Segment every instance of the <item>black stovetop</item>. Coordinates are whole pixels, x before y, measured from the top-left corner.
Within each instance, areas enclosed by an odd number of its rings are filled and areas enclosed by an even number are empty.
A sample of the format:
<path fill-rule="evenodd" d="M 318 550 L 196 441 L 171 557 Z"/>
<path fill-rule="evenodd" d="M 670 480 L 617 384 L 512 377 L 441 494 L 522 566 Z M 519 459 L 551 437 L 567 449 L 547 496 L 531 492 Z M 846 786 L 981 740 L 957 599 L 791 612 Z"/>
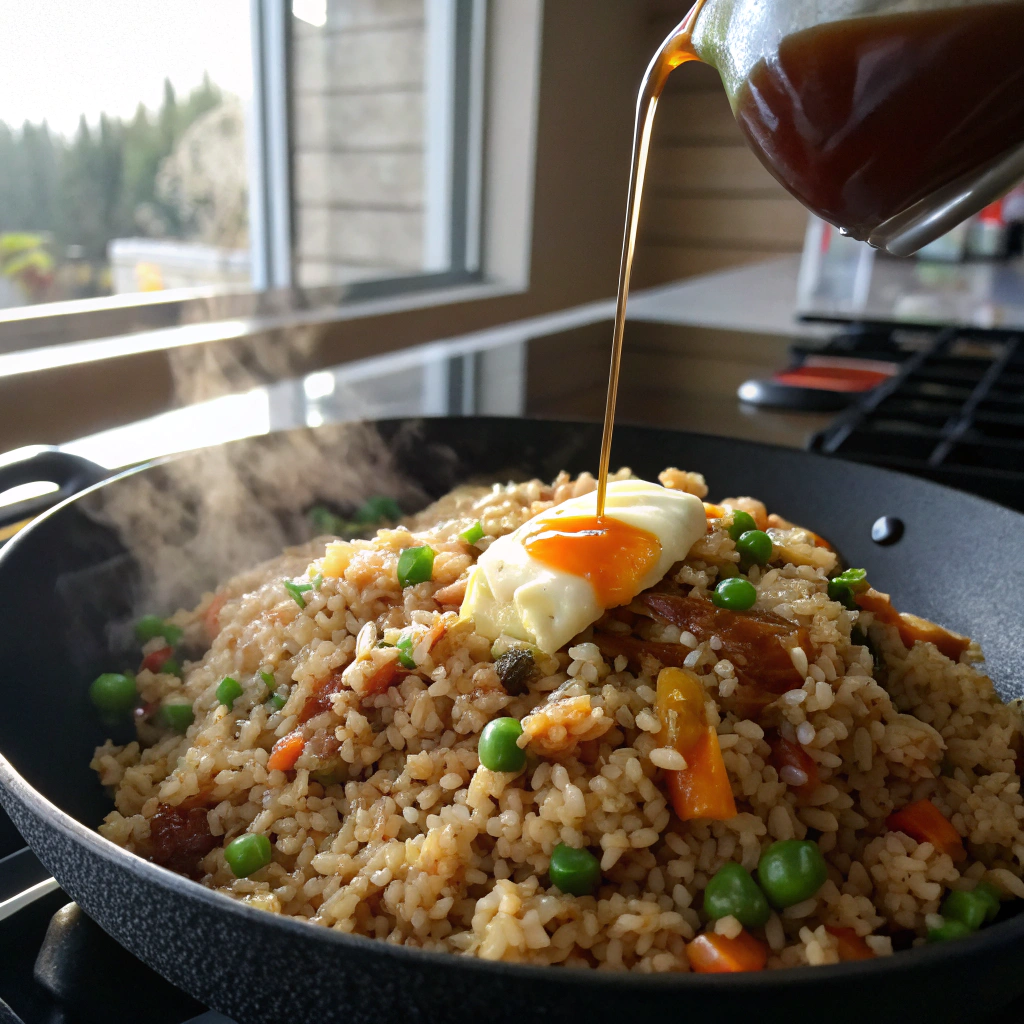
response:
<path fill-rule="evenodd" d="M 0 920 L 0 1024 L 167 1024 L 232 1024 L 226 1017 L 210 1011 L 155 973 L 111 939 L 57 887 L 46 889 L 47 871 L 26 848 L 0 860 L 0 915 L 11 905 L 6 902 L 36 885 L 46 892 Z"/>
<path fill-rule="evenodd" d="M 858 325 L 839 334 L 821 353 L 898 362 L 899 370 L 893 377 L 864 395 L 813 440 L 810 447 L 824 454 L 882 466 L 926 477 L 1024 511 L 1024 336 L 1018 331 L 951 327 L 909 331 L 903 326 Z"/>

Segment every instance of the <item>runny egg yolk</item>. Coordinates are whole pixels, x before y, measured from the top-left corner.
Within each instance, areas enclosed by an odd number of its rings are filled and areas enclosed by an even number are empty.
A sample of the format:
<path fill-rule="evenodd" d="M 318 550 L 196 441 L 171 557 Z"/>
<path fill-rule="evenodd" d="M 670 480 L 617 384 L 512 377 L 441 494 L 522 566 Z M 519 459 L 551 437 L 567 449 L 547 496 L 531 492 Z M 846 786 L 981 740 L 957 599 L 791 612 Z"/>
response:
<path fill-rule="evenodd" d="M 550 519 L 541 523 L 523 539 L 523 547 L 532 557 L 550 567 L 588 580 L 594 588 L 598 602 L 606 609 L 629 603 L 639 590 L 638 583 L 655 565 L 661 554 L 661 542 L 654 534 L 610 516 L 598 517 L 593 515 Z"/>

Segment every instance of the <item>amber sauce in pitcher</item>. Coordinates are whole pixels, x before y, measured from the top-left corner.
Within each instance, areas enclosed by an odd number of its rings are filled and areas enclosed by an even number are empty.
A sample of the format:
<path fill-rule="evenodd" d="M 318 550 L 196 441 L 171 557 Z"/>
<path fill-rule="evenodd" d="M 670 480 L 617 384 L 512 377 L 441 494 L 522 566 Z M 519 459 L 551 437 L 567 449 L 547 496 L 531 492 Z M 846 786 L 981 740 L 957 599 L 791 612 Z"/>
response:
<path fill-rule="evenodd" d="M 977 170 L 1024 140 L 1024 4 L 1006 2 L 853 18 L 822 24 L 784 37 L 775 56 L 757 63 L 737 95 L 736 117 L 749 142 L 770 172 L 808 208 L 857 238 L 867 238 L 877 226 L 965 174 Z"/>
<path fill-rule="evenodd" d="M 775 54 L 755 65 L 737 96 L 735 115 L 751 146 L 772 174 L 807 207 L 858 238 L 944 185 L 984 165 L 1024 139 L 1024 4 L 1003 2 L 848 19 L 823 24 L 785 36 Z M 663 44 L 648 69 L 638 98 L 625 231 L 616 304 L 613 346 L 598 479 L 597 516 L 604 512 L 627 303 L 647 161 L 657 104 L 669 73 L 684 62 L 700 59 L 691 46 L 692 28 L 706 0 L 700 0 Z"/>

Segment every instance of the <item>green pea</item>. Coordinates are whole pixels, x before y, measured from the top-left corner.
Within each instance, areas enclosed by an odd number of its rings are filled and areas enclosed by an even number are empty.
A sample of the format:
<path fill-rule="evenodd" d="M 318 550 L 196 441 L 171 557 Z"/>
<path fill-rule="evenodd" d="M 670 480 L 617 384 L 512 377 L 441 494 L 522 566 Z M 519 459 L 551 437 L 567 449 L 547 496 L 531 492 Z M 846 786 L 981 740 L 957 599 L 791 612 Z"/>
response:
<path fill-rule="evenodd" d="M 559 843 L 552 852 L 549 865 L 549 880 L 564 893 L 579 896 L 591 895 L 597 888 L 601 880 L 600 861 L 588 849 L 578 849 Z"/>
<path fill-rule="evenodd" d="M 430 580 L 432 576 L 432 569 L 435 553 L 433 549 L 428 546 L 421 546 L 405 549 L 399 556 L 397 569 L 398 581 L 402 588 L 419 584 Z"/>
<path fill-rule="evenodd" d="M 927 942 L 932 943 L 968 937 L 972 932 L 968 926 L 957 920 L 945 920 L 943 924 L 936 928 L 930 928 L 927 933 Z"/>
<path fill-rule="evenodd" d="M 175 703 L 164 705 L 160 708 L 159 715 L 164 725 L 183 735 L 195 719 L 192 705 L 188 703 Z"/>
<path fill-rule="evenodd" d="M 176 676 L 180 678 L 182 675 L 182 670 L 180 664 L 177 659 L 169 658 L 159 667 L 160 674 L 168 674 Z"/>
<path fill-rule="evenodd" d="M 762 927 L 771 915 L 771 910 L 763 893 L 747 870 L 739 863 L 731 862 L 722 867 L 707 884 L 704 894 L 704 908 L 709 917 L 715 920 L 732 915 L 746 928 Z"/>
<path fill-rule="evenodd" d="M 952 920 L 958 921 L 965 925 L 972 931 L 978 930 L 984 922 L 988 904 L 984 898 L 975 896 L 972 892 L 960 890 L 952 890 L 941 905 L 941 914 L 947 921 Z"/>
<path fill-rule="evenodd" d="M 348 525 L 346 521 L 332 512 L 325 506 L 319 505 L 311 508 L 307 514 L 312 525 L 322 534 L 332 534 L 339 535 L 343 533 Z"/>
<path fill-rule="evenodd" d="M 757 591 L 753 584 L 744 577 L 735 577 L 728 579 L 722 580 L 711 594 L 711 600 L 718 607 L 736 611 L 744 611 L 750 609 L 755 603 L 757 599 Z"/>
<path fill-rule="evenodd" d="M 773 843 L 762 853 L 758 866 L 758 881 L 771 904 L 779 910 L 800 903 L 816 894 L 828 877 L 827 868 L 824 858 L 816 843 L 810 841 L 786 840 Z"/>
<path fill-rule="evenodd" d="M 270 702 L 277 711 L 283 708 L 287 702 L 287 698 L 279 694 L 275 693 L 270 696 Z"/>
<path fill-rule="evenodd" d="M 745 562 L 761 565 L 767 564 L 771 559 L 773 551 L 773 543 L 768 534 L 760 530 L 751 530 L 742 534 L 736 542 L 736 547 Z"/>
<path fill-rule="evenodd" d="M 94 680 L 90 687 L 89 693 L 92 703 L 102 712 L 112 715 L 124 714 L 131 710 L 137 701 L 137 690 L 135 680 L 129 675 L 118 673 L 103 673 Z"/>
<path fill-rule="evenodd" d="M 395 499 L 389 496 L 375 496 L 367 500 L 356 512 L 354 516 L 355 523 L 371 525 L 384 521 L 398 521 L 402 516 L 402 511 Z"/>
<path fill-rule="evenodd" d="M 242 695 L 243 689 L 240 683 L 232 677 L 228 676 L 223 679 L 218 685 L 216 691 L 217 701 L 230 709 L 233 705 L 236 699 Z"/>
<path fill-rule="evenodd" d="M 855 599 L 855 594 L 867 588 L 866 577 L 866 570 L 857 568 L 850 568 L 829 581 L 827 591 L 829 598 L 840 603 L 849 610 L 857 610 L 858 606 Z"/>
<path fill-rule="evenodd" d="M 985 922 L 990 923 L 997 917 L 1001 909 L 1002 893 L 996 886 L 983 880 L 971 892 L 988 903 Z"/>
<path fill-rule="evenodd" d="M 271 846 L 268 836 L 258 833 L 247 833 L 231 841 L 224 849 L 224 857 L 235 876 L 239 878 L 247 878 L 271 862 L 272 857 Z"/>
<path fill-rule="evenodd" d="M 735 542 L 746 532 L 757 530 L 756 522 L 750 514 L 741 510 L 734 510 L 732 522 L 728 529 L 729 535 Z"/>
<path fill-rule="evenodd" d="M 398 660 L 400 665 L 404 668 L 412 670 L 417 667 L 412 653 L 414 645 L 414 640 L 412 636 L 402 636 L 395 645 L 399 653 Z"/>
<path fill-rule="evenodd" d="M 526 764 L 526 752 L 516 744 L 523 731 L 519 721 L 509 716 L 491 720 L 482 730 L 478 743 L 478 753 L 481 764 L 489 770 L 499 772 L 519 772 Z"/>
<path fill-rule="evenodd" d="M 466 530 L 459 534 L 460 538 L 468 544 L 474 545 L 485 536 L 484 531 L 481 523 L 478 521 Z"/>
<path fill-rule="evenodd" d="M 141 645 L 156 637 L 162 637 L 171 646 L 175 646 L 181 639 L 183 632 L 180 628 L 164 622 L 160 617 L 153 615 L 146 615 L 137 621 L 135 628 L 135 635 Z"/>

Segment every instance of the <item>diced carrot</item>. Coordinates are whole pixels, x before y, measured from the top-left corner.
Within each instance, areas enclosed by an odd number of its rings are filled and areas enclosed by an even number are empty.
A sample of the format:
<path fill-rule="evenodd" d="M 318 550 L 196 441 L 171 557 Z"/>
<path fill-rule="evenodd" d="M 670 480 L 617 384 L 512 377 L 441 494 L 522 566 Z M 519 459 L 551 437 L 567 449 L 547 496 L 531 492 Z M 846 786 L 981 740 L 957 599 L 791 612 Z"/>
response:
<path fill-rule="evenodd" d="M 786 784 L 799 796 L 805 798 L 812 795 L 820 782 L 818 765 L 802 747 L 785 739 L 780 735 L 771 741 L 772 763 L 781 774 L 781 768 L 788 766 L 801 771 L 807 778 L 807 782 L 801 785 Z"/>
<path fill-rule="evenodd" d="M 836 938 L 840 960 L 845 961 L 856 961 L 874 958 L 876 954 L 872 951 L 865 941 L 853 928 L 827 925 L 825 930 Z"/>
<path fill-rule="evenodd" d="M 165 646 L 147 654 L 141 664 L 141 669 L 145 669 L 153 672 L 159 672 L 165 662 L 169 660 L 173 655 L 173 649 L 169 646 Z"/>
<path fill-rule="evenodd" d="M 657 708 L 662 727 L 658 735 L 659 745 L 673 747 L 685 757 L 689 752 L 705 735 L 707 728 L 704 687 L 699 678 L 690 669 L 668 666 L 660 670 L 657 679 Z"/>
<path fill-rule="evenodd" d="M 806 531 L 813 537 L 815 546 L 830 551 L 835 551 L 834 547 L 823 537 L 809 530 Z"/>
<path fill-rule="evenodd" d="M 970 646 L 970 638 L 961 635 L 910 613 L 900 613 L 900 622 L 898 626 L 901 638 L 906 646 L 910 647 L 917 641 L 932 643 L 944 655 L 954 661 L 959 661 L 960 657 Z"/>
<path fill-rule="evenodd" d="M 902 641 L 909 649 L 918 641 L 932 643 L 940 652 L 956 662 L 970 645 L 970 639 L 915 615 L 896 612 L 889 595 L 870 588 L 855 595 L 855 601 L 862 610 L 873 613 L 878 620 L 885 624 L 896 626 Z"/>
<path fill-rule="evenodd" d="M 455 616 L 449 616 L 445 617 L 440 617 L 429 629 L 427 635 L 430 641 L 428 651 L 433 649 L 436 645 L 444 636 L 449 625 L 453 620 Z"/>
<path fill-rule="evenodd" d="M 886 821 L 887 828 L 891 831 L 901 831 L 920 843 L 928 842 L 941 852 L 948 854 L 956 862 L 963 861 L 967 855 L 961 837 L 952 824 L 929 799 L 923 799 L 907 805 L 891 814 Z"/>
<path fill-rule="evenodd" d="M 704 507 L 707 520 L 719 519 L 724 518 L 727 513 L 726 509 L 720 505 L 704 502 Z"/>
<path fill-rule="evenodd" d="M 757 529 L 765 531 L 768 527 L 768 514 L 764 503 L 751 497 L 732 497 L 723 499 L 720 503 L 727 511 L 741 510 L 747 512 L 754 519 Z"/>
<path fill-rule="evenodd" d="M 744 930 L 735 938 L 728 938 L 723 935 L 705 932 L 698 936 L 686 946 L 690 968 L 696 973 L 735 973 L 764 970 L 767 962 L 768 951 L 766 945 Z"/>
<path fill-rule="evenodd" d="M 684 821 L 700 818 L 727 820 L 736 816 L 737 811 L 715 728 L 709 725 L 701 739 L 685 753 L 688 768 L 676 771 L 666 771 L 667 784 L 673 808 L 680 819 Z"/>
<path fill-rule="evenodd" d="M 293 769 L 305 746 L 305 741 L 300 731 L 295 731 L 279 739 L 273 746 L 267 765 L 268 770 L 277 770 L 288 771 Z"/>
<path fill-rule="evenodd" d="M 224 593 L 215 595 L 206 609 L 203 614 L 203 619 L 204 627 L 208 636 L 211 640 L 216 637 L 220 630 L 219 623 L 219 615 L 221 610 L 227 599 L 227 594 Z"/>
<path fill-rule="evenodd" d="M 387 662 L 364 682 L 362 693 L 363 698 L 380 694 L 389 688 L 398 676 L 399 663 L 396 658 Z"/>

